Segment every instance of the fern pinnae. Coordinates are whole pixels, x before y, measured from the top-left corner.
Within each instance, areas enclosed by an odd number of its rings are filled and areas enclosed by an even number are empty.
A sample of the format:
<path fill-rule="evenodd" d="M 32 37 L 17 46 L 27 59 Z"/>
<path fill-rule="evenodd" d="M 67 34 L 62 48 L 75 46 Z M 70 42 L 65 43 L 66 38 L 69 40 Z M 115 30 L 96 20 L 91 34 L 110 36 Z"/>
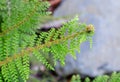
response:
<path fill-rule="evenodd" d="M 12 82 L 12 78 L 9 72 L 9 70 L 7 66 L 7 64 L 6 64 L 2 66 L 1 69 L 2 74 L 5 82 Z"/>
<path fill-rule="evenodd" d="M 10 56 L 9 51 L 10 53 L 10 41 L 9 43 L 10 39 L 8 36 L 4 36 L 6 37 L 3 37 L 2 41 L 3 39 L 3 48 L 2 46 L 3 50 L 2 52 L 1 50 L 2 54 L 2 58 L 4 59 L 9 56 Z"/>
<path fill-rule="evenodd" d="M 8 69 L 10 74 L 12 78 L 11 77 L 12 81 L 19 82 L 18 78 L 19 78 L 16 68 L 15 63 L 14 61 L 11 62 L 6 65 L 8 65 Z"/>
<path fill-rule="evenodd" d="M 75 51 L 74 50 L 76 50 L 78 52 L 80 52 L 80 45 L 82 42 L 86 41 L 87 36 L 84 34 L 80 35 L 77 35 L 79 36 L 73 39 L 71 39 L 70 44 L 70 51 L 68 51 L 72 54 L 74 54 L 72 56 L 75 58 L 74 56 L 75 56 L 74 53 L 75 55 Z M 79 46 L 77 46 L 78 44 Z"/>
<path fill-rule="evenodd" d="M 45 38 L 45 43 L 46 43 L 52 40 L 53 37 L 55 33 L 55 28 L 53 28 L 48 32 L 48 36 L 46 37 Z"/>
<path fill-rule="evenodd" d="M 56 54 L 54 46 L 54 45 L 49 48 L 51 49 L 50 52 L 51 54 L 55 54 L 56 55 L 53 55 L 54 66 L 55 64 L 56 66 L 56 62 L 58 58 L 57 52 Z"/>
<path fill-rule="evenodd" d="M 62 64 L 64 64 L 63 62 L 64 62 L 64 57 L 65 57 L 63 54 L 65 53 L 61 53 L 61 50 L 63 52 L 66 52 L 61 49 L 65 49 L 63 48 L 66 44 L 62 46 L 61 46 L 63 43 L 60 43 L 60 45 L 58 44 L 52 45 L 50 48 L 51 50 L 50 51 L 52 54 L 53 55 L 53 59 L 54 59 L 54 65 L 56 65 L 56 62 L 57 60 L 60 60 Z M 54 33 L 53 36 L 51 37 L 54 42 L 54 40 L 60 39 L 61 36 L 63 32 L 64 33 L 65 30 L 63 30 L 63 27 L 61 28 Z M 57 41 L 55 43 L 57 43 Z M 62 57 L 63 55 L 64 57 Z M 63 35 L 65 35 L 63 34 Z M 64 28 L 65 29 L 65 28 Z M 61 47 L 62 47 L 62 48 Z M 67 49 L 67 48 L 66 48 Z"/>
<path fill-rule="evenodd" d="M 42 54 L 37 50 L 36 49 L 33 53 L 39 61 L 40 61 L 47 67 L 51 69 L 54 69 L 48 62 L 46 59 L 46 57 L 45 59 L 43 55 L 42 57 Z"/>
<path fill-rule="evenodd" d="M 22 59 L 21 58 L 17 58 L 15 61 L 15 64 L 17 68 L 19 76 L 25 81 L 26 79 L 26 75 L 25 73 L 26 69 L 25 71 L 24 67 L 22 63 Z"/>
<path fill-rule="evenodd" d="M 2 61 L 4 57 L 3 52 L 3 37 L 1 37 L 0 40 L 0 61 Z"/>
<path fill-rule="evenodd" d="M 59 48 L 59 53 L 58 51 L 59 55 L 58 53 L 59 59 L 57 60 L 60 60 L 61 65 L 65 65 L 65 58 L 68 52 L 66 53 L 65 53 L 67 50 L 67 48 L 63 47 L 66 45 L 59 45 L 58 50 Z M 64 53 L 63 54 L 63 52 L 64 52 Z M 55 54 L 54 53 L 54 55 L 55 55 Z"/>
<path fill-rule="evenodd" d="M 19 41 L 19 33 L 16 33 L 19 31 L 15 31 L 15 33 L 11 35 L 14 36 L 10 38 L 11 40 L 9 43 L 11 49 L 10 50 L 11 53 L 9 54 L 12 55 L 15 53 L 18 53 Z M 11 43 L 12 43 L 12 44 L 11 45 Z"/>
<path fill-rule="evenodd" d="M 40 38 L 42 38 L 42 42 L 40 43 L 45 44 L 46 43 L 45 40 L 48 36 L 48 33 L 47 32 L 43 32 L 43 34 L 42 32 Z"/>
<path fill-rule="evenodd" d="M 76 39 L 78 38 L 73 38 L 75 39 L 71 39 L 69 45 L 69 52 L 72 56 L 72 57 L 76 59 L 76 56 L 75 53 L 76 55 L 75 51 L 77 48 L 75 47 L 78 47 L 79 43 L 78 45 Z"/>
<path fill-rule="evenodd" d="M 56 40 L 56 39 L 60 38 L 60 34 L 61 30 L 59 30 L 61 29 L 57 30 L 54 34 L 52 38 L 52 40 Z"/>
<path fill-rule="evenodd" d="M 38 39 L 36 39 L 35 45 L 39 45 L 42 44 L 42 40 L 43 40 L 40 35 L 38 35 Z"/>
<path fill-rule="evenodd" d="M 25 78 L 28 79 L 29 77 L 30 72 L 29 67 L 30 67 L 29 60 L 29 56 L 28 55 L 24 55 L 22 58 L 23 68 L 25 71 L 24 70 L 25 76 Z"/>
<path fill-rule="evenodd" d="M 54 64 L 56 64 L 56 61 L 60 59 L 60 55 L 62 54 L 59 53 L 60 51 L 58 47 L 60 45 L 55 45 L 51 46 L 51 53 L 53 56 L 54 62 L 55 60 Z M 57 52 L 58 52 L 58 53 L 57 54 Z"/>

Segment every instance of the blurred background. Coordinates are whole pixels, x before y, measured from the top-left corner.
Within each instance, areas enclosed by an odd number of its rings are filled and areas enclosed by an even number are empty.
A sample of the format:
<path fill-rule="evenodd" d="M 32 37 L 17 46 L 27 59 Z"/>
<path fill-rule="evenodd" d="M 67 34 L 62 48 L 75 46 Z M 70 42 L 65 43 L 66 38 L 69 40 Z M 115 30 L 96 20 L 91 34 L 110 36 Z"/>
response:
<path fill-rule="evenodd" d="M 81 52 L 80 53 L 76 52 L 77 59 L 75 61 L 69 54 L 66 58 L 66 64 L 64 67 L 62 66 L 58 63 L 55 68 L 55 71 L 51 71 L 47 69 L 41 64 L 35 61 L 33 57 L 32 59 L 31 68 L 31 74 L 29 82 L 70 82 L 72 75 L 76 74 L 80 74 L 83 79 L 87 76 L 88 76 L 91 78 L 93 78 L 99 75 L 108 74 L 110 74 L 115 71 L 120 71 L 120 26 L 120 0 L 48 0 L 51 5 L 49 9 L 47 9 L 53 13 L 51 15 L 55 18 L 63 18 L 65 19 L 63 20 L 68 20 L 64 18 L 73 18 L 78 14 L 80 23 L 93 24 L 95 28 L 95 34 L 93 38 L 93 46 L 91 50 L 89 46 L 89 42 L 87 42 L 83 43 L 80 47 Z"/>

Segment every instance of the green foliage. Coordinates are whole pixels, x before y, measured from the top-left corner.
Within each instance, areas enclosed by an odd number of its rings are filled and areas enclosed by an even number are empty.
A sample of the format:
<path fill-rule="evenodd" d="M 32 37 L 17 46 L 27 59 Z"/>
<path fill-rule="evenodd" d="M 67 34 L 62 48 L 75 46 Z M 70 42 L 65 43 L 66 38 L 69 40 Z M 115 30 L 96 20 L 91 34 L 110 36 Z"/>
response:
<path fill-rule="evenodd" d="M 71 82 L 81 82 L 81 79 L 79 75 L 73 75 L 72 78 Z"/>
<path fill-rule="evenodd" d="M 87 76 L 85 79 L 85 82 L 90 82 L 90 80 Z"/>
<path fill-rule="evenodd" d="M 120 82 L 120 73 L 119 73 L 114 72 L 113 74 L 112 72 L 111 78 L 110 76 L 109 82 Z"/>
<path fill-rule="evenodd" d="M 91 81 L 88 77 L 84 79 L 86 80 L 83 82 L 120 82 L 120 73 L 118 73 L 114 72 L 114 74 L 113 72 L 111 76 L 105 75 L 98 76 L 94 79 Z M 82 82 L 79 75 L 73 75 L 72 78 L 71 82 Z"/>
<path fill-rule="evenodd" d="M 35 35 L 36 29 L 38 24 L 41 24 L 40 20 L 43 20 L 44 16 L 48 15 L 50 13 L 46 11 L 49 5 L 47 2 L 45 2 L 37 0 L 1 0 L 0 3 L 0 82 L 25 82 L 27 78 L 28 80 L 29 74 L 29 55 L 32 54 L 36 56 L 36 58 L 49 68 L 54 69 L 49 63 L 45 57 L 46 55 L 50 55 L 50 53 L 52 54 L 54 65 L 56 65 L 56 61 L 59 60 L 63 66 L 65 64 L 64 59 L 65 61 L 65 56 L 68 54 L 72 54 L 75 59 L 74 49 L 75 50 L 79 51 L 79 45 L 83 42 L 87 40 L 91 39 L 92 36 L 94 32 L 94 29 L 92 25 L 87 26 L 84 24 L 80 24 L 78 23 L 78 19 L 77 17 L 65 24 L 59 29 L 57 30 L 53 28 L 48 32 L 44 32 L 40 33 L 39 38 L 37 38 L 36 34 Z M 38 41 L 36 41 L 36 37 Z"/>

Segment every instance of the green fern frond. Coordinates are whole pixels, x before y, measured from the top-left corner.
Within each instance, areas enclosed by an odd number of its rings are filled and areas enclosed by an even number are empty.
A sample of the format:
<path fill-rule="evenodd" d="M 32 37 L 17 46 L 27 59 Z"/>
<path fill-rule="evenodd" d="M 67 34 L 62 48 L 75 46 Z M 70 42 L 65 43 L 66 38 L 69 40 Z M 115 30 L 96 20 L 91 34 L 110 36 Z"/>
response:
<path fill-rule="evenodd" d="M 74 33 L 70 35 L 70 34 L 66 36 L 65 34 L 64 37 L 59 39 L 54 40 L 43 44 L 41 46 L 41 44 L 34 47 L 28 47 L 25 51 L 24 49 L 21 53 L 30 53 L 36 49 L 38 50 L 39 49 L 44 49 L 44 47 L 49 47 L 53 45 L 55 45 L 68 40 L 73 39 L 79 36 L 83 35 L 88 34 L 88 32 L 87 34 L 88 30 L 86 30 L 86 28 L 83 30 L 79 32 Z M 14 60 L 12 59 L 16 58 L 16 55 L 15 57 L 8 58 L 7 60 Z M 82 38 L 87 38 L 85 37 L 81 38 L 79 39 L 82 39 L 84 41 L 84 39 Z M 93 30 L 92 28 L 91 33 Z M 93 27 L 94 26 L 90 27 L 93 28 Z M 20 55 L 19 53 L 18 57 Z M 22 55 L 24 54 L 20 54 Z M 44 35 L 44 34 L 43 33 L 43 35 Z M 85 39 L 85 40 L 86 40 L 87 39 Z M 78 41 L 79 41 L 79 40 L 78 39 Z M 67 45 L 67 44 L 66 43 L 66 45 Z M 70 51 L 71 51 L 71 50 L 70 49 Z M 56 50 L 56 52 L 57 52 L 57 51 Z"/>
<path fill-rule="evenodd" d="M 42 50 L 47 47 L 50 47 L 51 45 L 51 47 L 55 45 L 56 46 L 61 44 L 65 42 L 63 41 L 67 42 L 65 41 L 71 40 L 75 38 L 80 36 L 81 35 L 88 34 L 88 30 L 86 30 L 86 27 L 85 29 L 79 32 L 74 33 L 70 35 L 68 35 L 66 36 L 65 34 L 63 38 L 58 39 L 45 43 L 41 45 L 41 44 L 34 47 L 29 47 L 25 50 L 22 50 L 22 52 L 16 55 L 15 53 L 15 55 L 10 57 L 5 60 L 0 62 L 1 65 L 8 63 L 5 61 L 8 60 L 8 62 L 9 62 L 15 59 L 16 58 L 18 58 L 24 55 L 24 53 L 28 53 L 27 54 L 31 53 L 35 50 L 39 50 L 42 49 Z M 55 49 L 52 49 L 57 53 L 58 49 L 55 51 Z M 68 51 L 70 51 L 72 50 L 68 48 Z M 93 27 L 92 25 L 90 28 L 94 28 Z M 92 34 L 93 29 L 91 31 Z M 76 40 L 79 41 L 79 40 L 80 39 Z M 86 37 L 85 36 L 85 38 L 86 38 Z M 66 45 L 67 45 L 67 44 L 66 43 Z M 73 48 L 74 48 L 74 47 L 73 46 Z M 60 47 L 60 49 L 61 49 L 61 48 Z M 66 48 L 66 50 L 67 50 L 67 49 Z M 51 52 L 52 52 L 52 51 L 51 50 Z"/>
<path fill-rule="evenodd" d="M 63 66 L 65 64 L 64 59 L 65 61 L 65 56 L 68 54 L 73 54 L 74 52 L 74 50 L 79 50 L 79 45 L 83 42 L 85 41 L 94 34 L 94 27 L 91 25 L 87 26 L 84 24 L 79 24 L 78 19 L 77 17 L 67 23 L 64 24 L 61 28 L 57 30 L 53 28 L 48 32 L 44 32 L 40 33 L 39 38 L 37 38 L 37 41 L 35 41 L 37 36 L 35 33 L 36 27 L 37 29 L 38 20 L 44 16 L 49 14 L 49 12 L 46 12 L 46 11 L 48 7 L 49 6 L 47 2 L 45 2 L 37 0 L 32 0 L 28 1 L 22 0 L 1 0 L 4 2 L 0 2 L 0 11 L 2 11 L 2 13 L 0 12 L 0 60 L 0 81 L 3 82 L 25 82 L 27 78 L 28 80 L 29 70 L 29 55 L 32 54 L 36 56 L 36 58 L 49 68 L 54 70 L 53 66 L 50 65 L 48 60 L 44 57 L 50 53 L 53 58 L 54 64 L 55 65 L 57 60 L 59 60 Z"/>
<path fill-rule="evenodd" d="M 36 18 L 44 16 L 49 14 L 49 12 L 46 12 L 46 11 L 48 7 L 49 6 L 47 2 L 38 1 L 38 0 L 36 1 L 38 2 L 30 1 L 26 3 L 25 4 L 24 0 L 18 0 L 14 1 L 12 0 L 11 3 L 12 7 L 11 5 L 11 15 L 9 18 L 8 14 L 5 14 L 1 17 L 3 17 L 3 20 L 5 20 L 3 24 L 2 22 L 2 28 L 1 26 L 2 32 L 1 34 L 0 32 L 0 37 L 5 35 L 11 32 L 12 31 L 14 31 L 14 29 L 21 28 L 20 30 L 24 31 L 25 31 L 26 28 L 26 30 L 27 32 L 29 27 L 29 30 L 31 29 L 30 28 L 36 28 L 32 25 L 34 24 L 34 25 L 38 23 L 36 19 Z M 5 5 L 4 7 L 8 6 L 6 5 L 5 4 L 6 4 L 5 2 L 4 5 Z M 32 32 L 32 30 L 30 31 L 28 32 Z M 2 1 L 4 2 L 6 0 Z M 27 27 L 25 28 L 23 27 Z M 24 28 L 24 30 L 22 29 Z M 27 14 L 29 15 L 26 15 Z"/>
<path fill-rule="evenodd" d="M 98 76 L 96 77 L 92 80 L 89 79 L 91 78 L 86 77 L 84 82 L 120 82 L 120 73 L 113 72 L 111 75 L 112 76 L 104 75 Z M 71 82 L 81 82 L 80 76 L 79 75 L 75 76 L 77 75 L 73 75 L 72 78 Z"/>

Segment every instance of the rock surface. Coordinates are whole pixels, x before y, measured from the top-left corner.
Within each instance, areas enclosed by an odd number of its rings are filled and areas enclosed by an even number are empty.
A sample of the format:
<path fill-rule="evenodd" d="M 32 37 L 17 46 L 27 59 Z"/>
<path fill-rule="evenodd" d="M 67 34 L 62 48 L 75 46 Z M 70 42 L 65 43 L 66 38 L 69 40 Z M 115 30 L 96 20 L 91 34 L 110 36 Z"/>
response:
<path fill-rule="evenodd" d="M 71 56 L 67 56 L 66 59 L 66 65 L 65 67 L 61 67 L 59 64 L 56 66 L 56 70 L 59 75 L 65 75 L 65 76 L 70 74 L 77 73 L 84 75 L 87 75 L 92 77 L 106 73 L 112 72 L 115 71 L 119 71 L 120 69 L 120 29 L 120 0 L 63 0 L 62 3 L 57 9 L 54 14 L 55 17 L 68 16 L 79 14 L 80 22 L 84 22 L 88 24 L 93 24 L 95 27 L 95 34 L 93 38 L 93 47 L 91 50 L 89 47 L 89 43 L 87 42 L 82 44 L 81 47 L 81 53 L 76 53 L 77 57 L 77 60 L 74 60 Z"/>

